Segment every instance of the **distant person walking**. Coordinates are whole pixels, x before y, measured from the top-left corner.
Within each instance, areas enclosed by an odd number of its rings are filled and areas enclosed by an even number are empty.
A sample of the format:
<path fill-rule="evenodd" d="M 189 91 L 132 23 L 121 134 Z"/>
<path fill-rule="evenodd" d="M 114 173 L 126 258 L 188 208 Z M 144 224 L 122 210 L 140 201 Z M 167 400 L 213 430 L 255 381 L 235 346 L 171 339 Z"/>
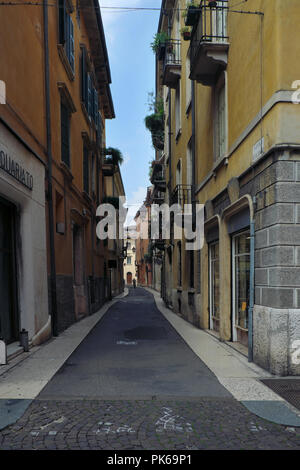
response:
<path fill-rule="evenodd" d="M 136 288 L 136 279 L 133 279 L 133 287 Z"/>

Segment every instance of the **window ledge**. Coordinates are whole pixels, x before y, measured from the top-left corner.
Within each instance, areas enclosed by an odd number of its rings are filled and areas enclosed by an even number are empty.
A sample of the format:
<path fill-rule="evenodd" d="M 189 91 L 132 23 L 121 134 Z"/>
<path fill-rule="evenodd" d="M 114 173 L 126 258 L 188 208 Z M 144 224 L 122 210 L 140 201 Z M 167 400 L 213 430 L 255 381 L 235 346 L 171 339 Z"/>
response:
<path fill-rule="evenodd" d="M 182 131 L 181 127 L 180 130 L 179 128 L 176 134 L 176 143 L 177 143 L 181 135 Z"/>
<path fill-rule="evenodd" d="M 189 116 L 192 106 L 191 107 L 192 103 L 192 101 L 191 98 L 186 108 L 186 115 Z"/>
<path fill-rule="evenodd" d="M 92 200 L 90 196 L 86 191 L 82 191 L 82 194 L 86 201 L 90 204 L 92 204 Z"/>
<path fill-rule="evenodd" d="M 74 178 L 74 176 L 73 176 L 71 171 L 67 164 L 63 162 L 61 162 L 60 165 L 60 167 L 64 174 L 71 183 Z"/>
<path fill-rule="evenodd" d="M 64 66 L 69 79 L 71 80 L 69 81 L 74 81 L 75 77 L 74 71 L 73 71 L 66 54 L 65 49 L 63 44 L 58 44 L 57 46 L 59 55 L 62 62 Z"/>
<path fill-rule="evenodd" d="M 89 116 L 85 105 L 84 102 L 81 101 L 81 105 L 82 111 L 87 122 L 90 127 L 92 124 L 92 120 Z"/>

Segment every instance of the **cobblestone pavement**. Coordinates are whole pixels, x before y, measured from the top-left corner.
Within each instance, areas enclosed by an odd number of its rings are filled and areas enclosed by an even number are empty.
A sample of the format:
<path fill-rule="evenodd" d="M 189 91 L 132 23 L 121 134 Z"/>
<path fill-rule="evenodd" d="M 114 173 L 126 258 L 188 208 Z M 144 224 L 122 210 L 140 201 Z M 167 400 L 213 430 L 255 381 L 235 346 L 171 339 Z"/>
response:
<path fill-rule="evenodd" d="M 103 450 L 164 450 L 245 449 L 253 450 L 262 449 L 275 450 L 300 449 L 300 429 L 286 427 L 270 423 L 253 415 L 239 403 L 233 399 L 202 399 L 196 400 L 116 400 L 112 401 L 94 400 L 74 400 L 58 401 L 36 400 L 17 423 L 0 432 L 0 449 L 5 450 L 40 449 L 49 450 L 80 449 Z"/>
<path fill-rule="evenodd" d="M 163 450 L 240 449 L 300 449 L 300 428 L 285 427 L 264 420 L 251 413 L 226 390 L 203 362 L 192 351 L 157 309 L 152 295 L 141 289 L 131 290 L 128 297 L 116 303 L 79 346 L 15 424 L 0 431 L 0 450 L 42 449 Z"/>

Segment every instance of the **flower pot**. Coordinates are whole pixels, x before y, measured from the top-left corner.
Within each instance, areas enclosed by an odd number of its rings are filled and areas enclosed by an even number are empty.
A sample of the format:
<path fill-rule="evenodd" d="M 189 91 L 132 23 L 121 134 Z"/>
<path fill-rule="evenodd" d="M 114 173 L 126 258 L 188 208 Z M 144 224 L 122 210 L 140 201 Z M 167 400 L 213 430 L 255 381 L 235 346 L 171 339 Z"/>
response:
<path fill-rule="evenodd" d="M 208 0 L 209 2 L 209 6 L 212 8 L 217 6 L 217 1 L 215 0 Z"/>
<path fill-rule="evenodd" d="M 183 38 L 185 41 L 189 41 L 191 38 L 191 32 L 184 32 L 183 34 Z"/>
<path fill-rule="evenodd" d="M 192 5 L 194 6 L 189 6 L 187 10 L 187 15 L 185 21 L 185 25 L 188 26 L 193 26 L 197 23 L 199 15 L 199 7 Z"/>
<path fill-rule="evenodd" d="M 158 58 L 159 60 L 163 60 L 163 59 L 165 55 L 166 46 L 165 44 L 161 44 L 158 51 Z"/>

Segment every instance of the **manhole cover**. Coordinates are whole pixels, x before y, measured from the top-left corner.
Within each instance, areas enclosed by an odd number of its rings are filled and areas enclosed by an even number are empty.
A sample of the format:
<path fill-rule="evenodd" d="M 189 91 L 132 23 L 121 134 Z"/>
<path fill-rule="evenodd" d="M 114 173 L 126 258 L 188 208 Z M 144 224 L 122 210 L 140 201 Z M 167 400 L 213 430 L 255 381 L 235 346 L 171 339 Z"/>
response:
<path fill-rule="evenodd" d="M 152 327 L 148 326 L 146 327 L 140 326 L 142 327 L 137 327 L 133 329 L 127 330 L 124 333 L 125 338 L 131 340 L 160 340 L 165 339 L 167 335 L 166 332 L 165 328 L 161 327 Z"/>
<path fill-rule="evenodd" d="M 264 384 L 295 407 L 300 410 L 300 379 L 265 379 L 260 381 Z"/>

